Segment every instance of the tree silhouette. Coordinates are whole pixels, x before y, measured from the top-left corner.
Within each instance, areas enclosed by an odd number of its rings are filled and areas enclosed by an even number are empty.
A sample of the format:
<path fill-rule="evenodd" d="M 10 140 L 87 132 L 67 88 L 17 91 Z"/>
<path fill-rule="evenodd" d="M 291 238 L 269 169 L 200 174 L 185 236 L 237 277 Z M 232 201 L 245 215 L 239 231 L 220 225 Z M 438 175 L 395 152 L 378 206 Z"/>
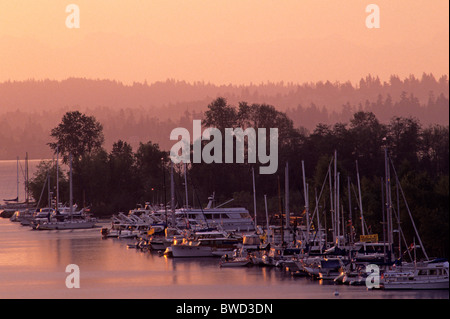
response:
<path fill-rule="evenodd" d="M 51 130 L 51 136 L 58 141 L 51 143 L 47 143 L 56 154 L 56 151 L 63 155 L 64 164 L 68 162 L 69 154 L 72 154 L 75 160 L 78 160 L 86 154 L 90 154 L 93 150 L 100 149 L 104 141 L 103 131 L 103 126 L 92 116 L 88 116 L 78 111 L 71 112 L 68 112 L 64 115 L 60 124 Z"/>

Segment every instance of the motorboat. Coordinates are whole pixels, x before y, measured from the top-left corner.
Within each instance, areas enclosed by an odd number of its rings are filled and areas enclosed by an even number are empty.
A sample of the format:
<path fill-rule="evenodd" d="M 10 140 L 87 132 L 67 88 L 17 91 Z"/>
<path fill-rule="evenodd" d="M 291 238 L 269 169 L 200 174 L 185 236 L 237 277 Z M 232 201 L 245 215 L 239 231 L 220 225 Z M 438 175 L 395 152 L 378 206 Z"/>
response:
<path fill-rule="evenodd" d="M 228 208 L 220 207 L 225 204 L 214 207 L 214 194 L 208 198 L 209 200 L 208 205 L 204 208 L 197 209 L 191 208 L 182 208 L 175 211 L 176 219 L 187 226 L 187 228 L 197 224 L 205 225 L 208 227 L 219 227 L 228 232 L 246 233 L 255 231 L 255 227 L 254 222 L 247 209 L 243 207 Z"/>
<path fill-rule="evenodd" d="M 251 259 L 250 256 L 246 256 L 248 257 L 237 257 L 229 259 L 227 257 L 223 258 L 222 259 L 219 264 L 220 267 L 245 267 L 250 266 L 253 264 Z"/>
<path fill-rule="evenodd" d="M 204 232 L 196 232 L 192 238 L 186 237 L 181 240 L 176 238 L 171 246 L 171 253 L 173 258 L 184 257 L 214 257 L 232 253 L 233 251 L 241 241 L 237 238 L 230 237 L 228 234 L 222 231 L 208 231 Z"/>
<path fill-rule="evenodd" d="M 409 265 L 402 265 L 392 270 L 386 271 L 381 275 L 381 284 L 383 288 L 388 290 L 395 289 L 405 289 L 409 290 L 422 289 L 449 289 L 449 264 L 448 260 L 436 259 L 435 260 L 422 262 L 413 263 Z"/>

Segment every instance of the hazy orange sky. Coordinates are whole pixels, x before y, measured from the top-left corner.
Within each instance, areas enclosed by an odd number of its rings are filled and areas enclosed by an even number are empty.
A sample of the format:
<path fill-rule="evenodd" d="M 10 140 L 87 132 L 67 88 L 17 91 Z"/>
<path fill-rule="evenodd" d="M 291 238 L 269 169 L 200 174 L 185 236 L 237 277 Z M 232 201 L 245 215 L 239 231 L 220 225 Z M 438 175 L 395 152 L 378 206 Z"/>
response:
<path fill-rule="evenodd" d="M 324 80 L 355 82 L 369 74 L 378 75 L 383 80 L 388 80 L 390 74 L 396 74 L 403 78 L 411 74 L 433 73 L 437 77 L 449 73 L 449 0 L 443 0 L 320 0 L 71 0 L 67 1 L 57 0 L 0 0 L 0 81 L 49 78 L 60 80 L 68 77 L 107 78 L 127 83 L 164 81 L 169 78 L 188 81 L 203 81 L 218 84 L 243 84 L 279 81 L 300 83 Z M 380 29 L 366 28 L 366 6 L 373 3 L 380 7 Z M 80 29 L 66 28 L 66 6 L 72 3 L 80 7 Z"/>

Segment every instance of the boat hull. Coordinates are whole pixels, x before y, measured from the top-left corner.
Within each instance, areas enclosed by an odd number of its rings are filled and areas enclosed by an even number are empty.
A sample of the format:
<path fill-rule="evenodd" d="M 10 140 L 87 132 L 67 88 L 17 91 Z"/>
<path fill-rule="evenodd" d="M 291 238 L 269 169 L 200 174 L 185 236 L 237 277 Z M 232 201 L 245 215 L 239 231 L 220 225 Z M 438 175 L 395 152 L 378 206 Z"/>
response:
<path fill-rule="evenodd" d="M 172 245 L 172 257 L 177 258 L 199 257 L 214 257 L 213 251 L 212 247 L 206 246 L 201 246 L 179 245 Z"/>
<path fill-rule="evenodd" d="M 410 281 L 412 282 L 383 282 L 383 288 L 387 290 L 442 290 L 449 289 L 449 281 L 444 279 L 443 280 L 439 280 L 424 282 Z"/>
<path fill-rule="evenodd" d="M 95 222 L 93 221 L 85 221 L 81 222 L 65 222 L 45 223 L 39 224 L 36 226 L 36 230 L 57 230 L 78 229 L 87 229 L 95 227 Z"/>
<path fill-rule="evenodd" d="M 251 265 L 251 261 L 248 259 L 244 259 L 240 260 L 238 259 L 236 260 L 224 261 L 220 263 L 220 267 L 246 267 Z"/>

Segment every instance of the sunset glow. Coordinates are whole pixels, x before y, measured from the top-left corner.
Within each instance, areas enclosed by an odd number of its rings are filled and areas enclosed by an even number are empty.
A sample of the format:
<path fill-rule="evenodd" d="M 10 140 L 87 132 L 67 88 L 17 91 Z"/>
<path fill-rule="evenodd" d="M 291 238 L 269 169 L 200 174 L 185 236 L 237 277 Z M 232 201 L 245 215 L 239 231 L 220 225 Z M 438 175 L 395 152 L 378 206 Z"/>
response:
<path fill-rule="evenodd" d="M 170 0 L 148 1 L 136 1 L 75 0 L 71 2 L 47 0 L 31 3 L 26 0 L 7 1 L 0 0 L 0 81 L 34 79 L 53 79 L 60 80 L 70 77 L 103 78 L 121 81 L 125 83 L 163 81 L 170 78 L 192 82 L 203 81 L 218 84 L 242 84 L 278 81 L 299 83 L 321 81 L 351 81 L 355 83 L 368 74 L 378 75 L 383 80 L 394 74 L 405 77 L 411 74 L 433 73 L 437 76 L 448 74 L 449 36 L 448 1 L 376 0 L 380 10 L 380 29 L 368 29 L 365 24 L 367 2 L 359 0 L 343 1 L 283 0 L 179 1 Z M 80 9 L 80 29 L 68 29 L 65 23 L 67 17 L 66 6 L 75 3 Z"/>

